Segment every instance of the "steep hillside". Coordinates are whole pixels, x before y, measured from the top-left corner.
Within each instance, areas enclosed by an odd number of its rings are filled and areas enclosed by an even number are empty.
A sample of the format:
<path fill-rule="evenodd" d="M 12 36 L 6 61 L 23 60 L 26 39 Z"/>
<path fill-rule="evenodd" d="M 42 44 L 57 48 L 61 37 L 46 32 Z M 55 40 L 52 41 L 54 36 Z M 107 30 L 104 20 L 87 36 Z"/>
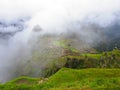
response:
<path fill-rule="evenodd" d="M 120 73 L 120 69 L 85 69 L 79 70 L 64 68 L 63 68 L 54 75 L 47 79 L 32 78 L 24 77 L 19 78 L 9 82 L 3 85 L 0 85 L 0 89 L 7 90 L 110 90 L 119 90 L 120 88 Z"/>

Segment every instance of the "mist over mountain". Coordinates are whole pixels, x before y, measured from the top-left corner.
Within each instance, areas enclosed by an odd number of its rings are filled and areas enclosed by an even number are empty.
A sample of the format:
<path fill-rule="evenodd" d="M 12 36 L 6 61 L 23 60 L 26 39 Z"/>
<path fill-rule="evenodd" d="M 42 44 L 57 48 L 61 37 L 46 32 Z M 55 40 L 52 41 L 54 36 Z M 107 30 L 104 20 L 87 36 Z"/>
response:
<path fill-rule="evenodd" d="M 0 82 L 4 82 L 10 79 L 23 74 L 24 75 L 36 76 L 41 75 L 43 68 L 53 60 L 63 55 L 62 51 L 64 49 L 56 45 L 56 42 L 61 41 L 65 43 L 69 46 L 73 47 L 77 49 L 81 52 L 83 48 L 84 49 L 94 48 L 98 51 L 109 51 L 115 48 L 120 48 L 120 1 L 118 0 L 103 0 L 105 1 L 97 0 L 90 0 L 92 1 L 86 0 L 22 0 L 18 1 L 14 0 L 1 0 L 0 3 L 0 64 L 1 62 L 0 69 Z M 30 69 L 34 69 L 33 73 Z M 39 69 L 39 72 L 36 71 Z"/>

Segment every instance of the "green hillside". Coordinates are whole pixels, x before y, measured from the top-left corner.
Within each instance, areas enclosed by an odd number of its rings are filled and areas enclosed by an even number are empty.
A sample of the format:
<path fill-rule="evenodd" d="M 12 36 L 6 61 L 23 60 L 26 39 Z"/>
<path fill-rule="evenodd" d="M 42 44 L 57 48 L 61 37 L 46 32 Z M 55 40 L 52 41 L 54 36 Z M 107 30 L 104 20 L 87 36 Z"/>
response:
<path fill-rule="evenodd" d="M 21 77 L 11 81 L 5 84 L 1 85 L 0 86 L 0 90 L 120 90 L 120 69 L 93 69 L 95 68 L 87 69 L 83 69 L 79 70 L 66 68 L 62 68 L 62 69 L 57 72 L 57 73 L 50 77 L 46 79 L 35 78 Z"/>
<path fill-rule="evenodd" d="M 25 65 L 24 70 L 21 71 L 20 72 L 18 68 L 17 74 L 22 73 L 19 77 L 4 84 L 0 84 L 0 90 L 120 90 L 120 50 L 118 49 L 114 49 L 113 51 L 105 52 L 99 52 L 92 48 L 79 50 L 71 43 L 66 40 L 66 41 L 59 40 L 55 40 L 53 43 L 52 38 L 44 38 L 48 40 L 44 42 L 44 46 L 41 46 L 41 51 L 37 50 L 37 46 L 33 51 L 31 58 L 32 57 L 29 61 L 30 62 L 26 62 L 26 67 Z M 28 75 L 33 76 L 33 77 L 27 77 Z M 45 44 L 46 45 L 50 46 L 46 48 Z M 49 41 L 52 41 L 52 42 L 48 44 Z M 38 77 L 39 78 L 32 78 L 34 77 Z M 40 47 L 38 42 L 38 47 Z"/>

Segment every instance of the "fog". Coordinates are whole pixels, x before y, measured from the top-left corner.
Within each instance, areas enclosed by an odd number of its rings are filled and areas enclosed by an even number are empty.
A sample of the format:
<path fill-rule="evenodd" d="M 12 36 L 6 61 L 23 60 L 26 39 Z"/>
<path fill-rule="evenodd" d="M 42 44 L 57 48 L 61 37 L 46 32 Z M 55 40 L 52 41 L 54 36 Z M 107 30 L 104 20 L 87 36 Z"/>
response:
<path fill-rule="evenodd" d="M 0 82 L 5 82 L 15 77 L 24 74 L 22 73 L 27 71 L 27 70 L 23 68 L 32 57 L 33 51 L 38 51 L 36 52 L 42 53 L 44 49 L 51 45 L 51 41 L 45 42 L 42 38 L 47 34 L 51 35 L 55 37 L 49 40 L 55 40 L 62 39 L 62 35 L 66 37 L 76 36 L 79 43 L 77 46 L 81 43 L 81 40 L 86 43 L 86 44 L 95 47 L 93 46 L 99 45 L 100 42 L 105 42 L 113 40 L 116 38 L 119 38 L 120 34 L 120 0 L 0 0 Z M 39 67 L 37 67 L 37 65 L 32 65 L 32 67 L 36 66 L 36 74 L 37 70 L 41 70 L 40 68 L 44 67 L 44 66 L 46 62 L 50 62 L 52 60 L 48 60 L 42 59 L 39 62 Z M 30 70 L 28 70 L 29 72 L 24 75 L 28 75 Z M 39 41 L 39 45 L 36 45 L 38 41 Z M 85 46 L 82 43 L 81 46 Z M 40 74 L 38 74 L 34 75 L 36 76 Z M 57 53 L 60 54 L 62 53 Z"/>

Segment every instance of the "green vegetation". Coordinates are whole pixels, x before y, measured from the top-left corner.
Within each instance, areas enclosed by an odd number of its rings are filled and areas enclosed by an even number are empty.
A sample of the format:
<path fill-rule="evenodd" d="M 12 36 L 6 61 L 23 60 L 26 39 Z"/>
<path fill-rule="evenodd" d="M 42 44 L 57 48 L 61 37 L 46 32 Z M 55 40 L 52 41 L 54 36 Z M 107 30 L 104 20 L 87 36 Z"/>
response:
<path fill-rule="evenodd" d="M 25 84 L 32 85 L 39 83 L 37 82 L 43 79 L 38 78 L 34 78 L 23 76 L 22 76 L 18 78 L 8 82 L 7 84 L 19 84 L 17 85 L 21 84 Z"/>
<path fill-rule="evenodd" d="M 78 70 L 72 69 L 64 68 L 62 69 L 57 73 L 51 77 L 49 79 L 47 83 L 48 84 L 55 88 L 59 88 L 57 87 L 64 88 L 77 88 L 87 90 L 83 88 L 89 88 L 89 90 L 99 88 L 114 88 L 119 87 L 120 81 L 120 72 L 119 74 L 120 69 L 86 69 Z"/>
<path fill-rule="evenodd" d="M 76 52 L 77 54 L 78 50 L 77 49 L 73 47 L 69 44 L 68 45 L 68 41 L 60 40 L 62 41 L 55 41 L 53 44 L 56 46 L 61 47 L 65 49 L 71 50 L 72 52 Z"/>
<path fill-rule="evenodd" d="M 47 79 L 31 78 L 33 79 L 26 77 L 22 77 L 14 80 L 2 85 L 0 85 L 0 89 L 3 90 L 119 90 L 120 88 L 120 69 L 88 69 L 83 69 L 79 70 L 73 69 L 63 68 L 60 70 L 55 74 Z M 27 79 L 27 83 L 18 83 L 22 81 L 21 80 L 26 82 Z M 30 84 L 32 80 L 34 83 Z M 30 83 L 28 83 L 29 81 Z"/>
<path fill-rule="evenodd" d="M 116 49 L 110 52 L 104 52 L 100 54 L 101 53 L 93 54 L 82 54 L 78 56 L 70 56 L 72 55 L 65 56 L 65 58 L 66 62 L 65 67 L 72 68 L 78 68 L 76 69 L 85 68 L 120 68 L 120 50 Z"/>
<path fill-rule="evenodd" d="M 82 54 L 82 56 L 87 57 L 93 58 L 99 60 L 102 55 L 100 54 Z"/>
<path fill-rule="evenodd" d="M 27 77 L 23 76 L 16 79 L 0 85 L 0 90 L 120 90 L 120 69 L 117 68 L 120 68 L 120 50 L 116 49 L 113 49 L 115 50 L 109 52 L 95 53 L 81 53 L 69 44 L 68 43 L 67 41 L 55 41 L 53 44 L 56 46 L 61 47 L 64 51 L 64 52 L 63 56 L 57 57 L 56 58 L 56 53 L 55 53 L 57 50 L 54 51 L 53 49 L 47 49 L 43 51 L 45 52 L 41 54 L 38 52 L 33 53 L 32 59 L 29 63 L 37 62 L 38 68 L 40 63 L 39 60 L 40 60 L 44 57 L 46 57 L 45 60 L 47 60 L 51 59 L 51 62 L 45 64 L 46 66 L 41 73 L 43 74 L 44 78 L 35 78 Z M 31 73 L 39 72 L 38 69 L 33 68 L 29 66 Z M 55 55 L 54 59 L 53 56 L 53 55 Z M 46 56 L 46 52 L 48 53 Z"/>

